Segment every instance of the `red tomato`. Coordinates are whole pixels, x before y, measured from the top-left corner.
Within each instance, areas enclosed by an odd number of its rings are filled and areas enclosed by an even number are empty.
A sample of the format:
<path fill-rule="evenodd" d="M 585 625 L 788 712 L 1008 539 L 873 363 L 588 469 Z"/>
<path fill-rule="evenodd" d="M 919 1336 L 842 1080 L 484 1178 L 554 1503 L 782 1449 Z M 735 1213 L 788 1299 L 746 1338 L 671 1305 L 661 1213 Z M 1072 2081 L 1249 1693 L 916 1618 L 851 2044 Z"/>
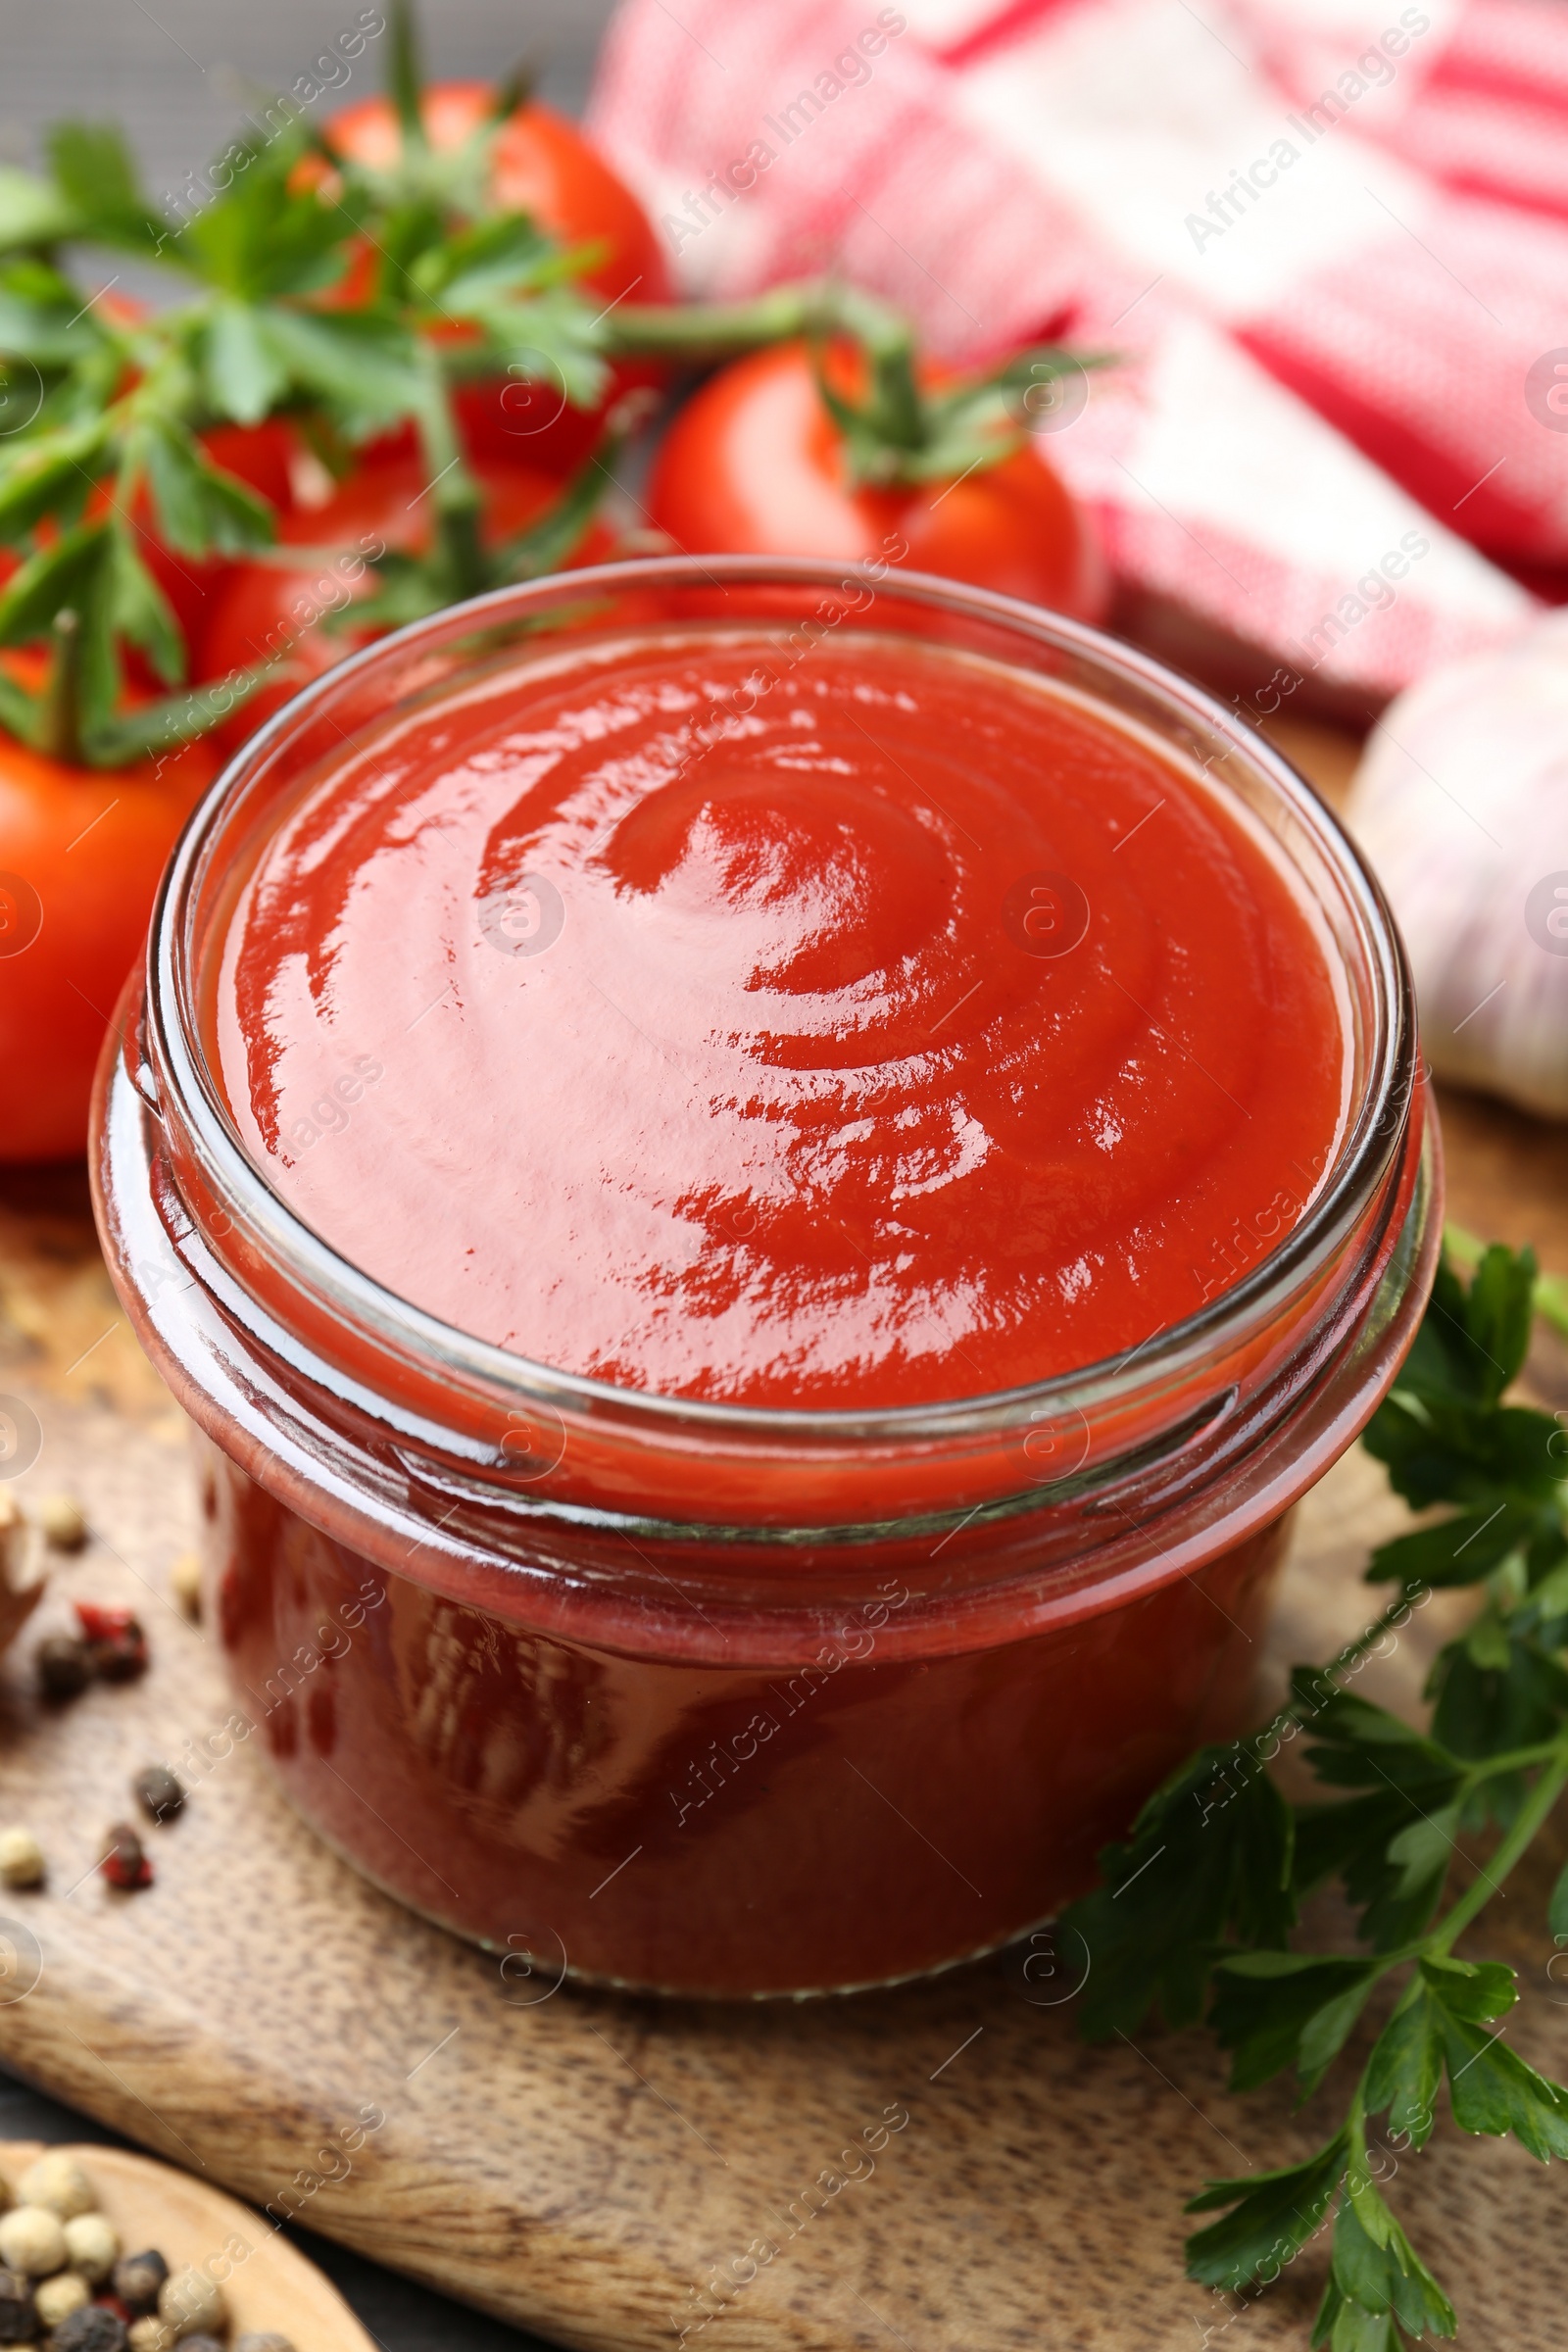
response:
<path fill-rule="evenodd" d="M 842 434 L 821 401 L 809 353 L 798 342 L 755 353 L 712 375 L 677 415 L 658 454 L 648 496 L 652 520 L 688 553 L 754 553 L 862 561 L 885 554 L 890 533 L 908 545 L 901 564 L 964 581 L 1090 620 L 1102 619 L 1109 600 L 1103 562 L 1088 518 L 1033 445 L 953 481 L 876 489 L 849 487 Z"/>
<path fill-rule="evenodd" d="M 606 256 L 577 281 L 612 302 L 659 303 L 671 298 L 667 265 L 658 234 L 638 201 L 569 121 L 538 101 L 530 101 L 507 119 L 494 144 L 491 194 L 497 209 L 527 212 L 540 227 L 569 247 L 603 242 Z M 599 439 L 608 407 L 632 385 L 661 380 L 662 371 L 646 365 L 617 367 L 605 401 L 592 413 L 565 406 L 559 391 L 520 372 L 460 391 L 456 406 L 474 454 L 569 470 Z M 339 111 L 325 125 L 325 137 L 339 155 L 375 168 L 396 162 L 402 138 L 392 101 L 376 96 Z M 495 92 L 480 81 L 432 84 L 423 94 L 422 111 L 427 136 L 437 152 L 456 148 L 485 122 Z M 350 274 L 348 291 L 362 290 L 368 267 Z M 400 434 L 391 446 L 401 456 L 413 444 Z"/>
<path fill-rule="evenodd" d="M 179 827 L 220 764 L 210 740 L 192 744 L 162 760 L 112 771 L 77 768 L 32 753 L 0 732 L 0 1160 L 15 1163 L 77 1155 L 85 1147 L 89 1095 L 102 1040 L 123 983 L 142 947 L 157 884 Z"/>
<path fill-rule="evenodd" d="M 368 594 L 375 584 L 366 563 L 383 547 L 416 552 L 429 545 L 434 513 L 419 460 L 410 457 L 374 465 L 350 477 L 321 508 L 284 517 L 279 542 L 324 551 L 317 562 L 299 570 L 260 564 L 236 565 L 217 596 L 200 645 L 199 675 L 210 680 L 284 653 L 275 678 L 218 731 L 224 749 L 235 749 L 302 687 L 381 632 L 371 628 L 336 630 L 323 625 L 323 615 Z M 481 537 L 490 545 L 529 526 L 563 492 L 556 476 L 519 467 L 481 463 L 475 467 L 485 496 Z M 595 519 L 570 560 L 571 567 L 605 561 L 612 543 L 609 527 Z"/>

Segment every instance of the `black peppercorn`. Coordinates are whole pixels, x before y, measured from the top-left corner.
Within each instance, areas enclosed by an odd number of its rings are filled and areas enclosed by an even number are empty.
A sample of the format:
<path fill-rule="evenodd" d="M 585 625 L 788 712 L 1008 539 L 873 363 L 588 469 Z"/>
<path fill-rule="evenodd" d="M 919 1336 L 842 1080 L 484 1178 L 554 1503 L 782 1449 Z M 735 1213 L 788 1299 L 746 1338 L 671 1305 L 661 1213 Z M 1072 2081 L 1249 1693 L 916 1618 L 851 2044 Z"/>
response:
<path fill-rule="evenodd" d="M 154 1764 L 133 1777 L 132 1789 L 140 1804 L 152 1820 L 162 1824 L 180 1810 L 185 1800 L 185 1790 L 177 1777 L 167 1765 Z"/>
<path fill-rule="evenodd" d="M 29 2343 L 35 2335 L 37 2327 L 31 2284 L 24 2276 L 0 2267 L 0 2343 Z"/>
<path fill-rule="evenodd" d="M 142 2317 L 156 2312 L 159 2292 L 169 2275 L 169 2266 L 162 2254 L 155 2249 L 121 2257 L 115 2266 L 113 2274 L 113 2291 L 133 2317 Z"/>
<path fill-rule="evenodd" d="M 40 1641 L 34 1652 L 35 1668 L 40 1689 L 45 1697 L 55 1700 L 69 1699 L 77 1695 L 85 1689 L 92 1671 L 86 1642 L 67 1635 L 52 1635 Z"/>
<path fill-rule="evenodd" d="M 104 2304 L 86 2304 L 72 2313 L 55 2327 L 49 2339 L 52 2352 L 125 2352 L 128 2331 L 125 2323 Z"/>
<path fill-rule="evenodd" d="M 137 1678 L 146 1668 L 148 1655 L 145 1638 L 138 1627 L 127 1631 L 114 1633 L 89 1644 L 91 1670 L 98 1679 L 113 1683 L 124 1682 Z"/>

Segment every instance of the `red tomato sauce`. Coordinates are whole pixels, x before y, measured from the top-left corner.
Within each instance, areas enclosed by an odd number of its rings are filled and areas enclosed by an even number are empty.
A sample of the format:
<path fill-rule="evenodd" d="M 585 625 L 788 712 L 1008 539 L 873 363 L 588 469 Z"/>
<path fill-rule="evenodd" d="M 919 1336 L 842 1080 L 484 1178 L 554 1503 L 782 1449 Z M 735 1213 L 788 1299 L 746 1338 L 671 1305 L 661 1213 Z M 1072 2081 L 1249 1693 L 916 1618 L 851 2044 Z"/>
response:
<path fill-rule="evenodd" d="M 292 1208 L 334 1248 L 409 1301 L 527 1358 L 636 1390 L 770 1406 L 883 1406 L 1001 1391 L 1121 1353 L 1188 1315 L 1239 1277 L 1300 1213 L 1334 1155 L 1348 1084 L 1345 1019 L 1323 941 L 1263 840 L 1222 796 L 1129 728 L 1049 685 L 934 646 L 863 637 L 797 657 L 768 634 L 729 630 L 567 653 L 377 734 L 304 787 L 235 896 L 213 1010 L 218 1064 L 242 1137 Z"/>

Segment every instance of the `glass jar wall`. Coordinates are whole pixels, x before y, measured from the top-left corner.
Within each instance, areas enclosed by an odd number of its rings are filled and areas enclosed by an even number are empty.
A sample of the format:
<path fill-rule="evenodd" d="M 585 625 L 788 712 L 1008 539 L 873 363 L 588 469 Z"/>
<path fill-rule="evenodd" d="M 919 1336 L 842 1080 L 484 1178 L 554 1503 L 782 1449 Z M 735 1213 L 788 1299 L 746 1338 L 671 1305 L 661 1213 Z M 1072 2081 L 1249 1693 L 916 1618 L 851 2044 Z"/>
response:
<path fill-rule="evenodd" d="M 1029 1930 L 1090 1880 L 1096 1851 L 1193 1744 L 1242 1728 L 1291 1505 L 1353 1439 L 1394 1375 L 1429 1289 L 1439 1231 L 1434 1156 L 1402 956 L 1377 890 L 1332 819 L 1283 761 L 1191 686 L 1094 632 L 950 583 L 740 560 L 648 562 L 505 593 L 417 625 L 319 681 L 259 735 L 195 817 L 164 890 L 147 965 L 101 1077 L 94 1166 L 111 1269 L 144 1341 L 201 1432 L 210 1587 L 241 1711 L 300 1811 L 355 1863 L 418 1910 L 551 1974 L 717 1996 L 796 1993 L 885 1982 L 963 1958 Z M 238 889 L 310 776 L 400 721 L 499 702 L 560 653 L 741 629 L 796 649 L 872 639 L 938 647 L 1033 682 L 1105 716 L 1245 819 L 1313 919 L 1344 1009 L 1348 1102 L 1329 1168 L 1290 1216 L 1213 1238 L 1226 1280 L 1194 1288 L 1195 1309 L 1132 1349 L 1021 1388 L 870 1409 L 743 1405 L 629 1388 L 522 1358 L 395 1296 L 305 1223 L 242 1137 L 217 1069 L 214 991 Z"/>

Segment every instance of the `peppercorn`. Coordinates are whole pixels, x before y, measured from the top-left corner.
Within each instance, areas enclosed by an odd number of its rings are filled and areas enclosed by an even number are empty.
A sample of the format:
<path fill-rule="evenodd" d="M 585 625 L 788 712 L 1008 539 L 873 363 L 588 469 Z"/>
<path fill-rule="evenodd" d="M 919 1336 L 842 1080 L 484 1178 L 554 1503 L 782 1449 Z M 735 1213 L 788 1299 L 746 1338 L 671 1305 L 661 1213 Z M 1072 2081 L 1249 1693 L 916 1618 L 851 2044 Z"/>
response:
<path fill-rule="evenodd" d="M 51 2275 L 67 2266 L 68 2253 L 60 2218 L 41 2205 L 20 2204 L 0 2219 L 0 2265 L 35 2278 Z"/>
<path fill-rule="evenodd" d="M 128 1824 L 119 1823 L 111 1826 L 106 1838 L 107 1849 L 99 1865 L 100 1872 L 111 1885 L 123 1890 L 136 1890 L 152 1885 L 154 1873 L 136 1831 Z"/>
<path fill-rule="evenodd" d="M 89 1530 L 81 1505 L 74 1495 L 59 1494 L 45 1498 L 37 1510 L 36 1518 L 47 1543 L 57 1549 L 74 1552 L 83 1548 L 89 1540 Z"/>
<path fill-rule="evenodd" d="M 35 2308 L 40 2325 L 47 2329 L 57 2328 L 69 2316 L 90 2303 L 90 2289 L 85 2279 L 68 2270 L 40 2281 L 34 2291 Z"/>
<path fill-rule="evenodd" d="M 31 1832 L 22 1827 L 11 1827 L 0 1832 L 0 1881 L 12 1888 L 33 1887 L 41 1884 L 45 1875 L 45 1861 L 41 1847 Z"/>
<path fill-rule="evenodd" d="M 36 2159 L 22 2175 L 17 2184 L 18 2203 L 46 2207 L 64 2222 L 97 2211 L 97 2197 L 81 2166 L 67 2151 L 55 2149 Z"/>
<path fill-rule="evenodd" d="M 56 1634 L 46 1637 L 37 1643 L 34 1653 L 35 1670 L 42 1694 L 51 1700 L 66 1700 L 76 1696 L 85 1689 L 92 1672 L 89 1650 L 84 1642 L 69 1635 Z"/>
<path fill-rule="evenodd" d="M 129 2325 L 127 2338 L 129 2352 L 173 2352 L 175 2341 L 173 2332 L 154 2315 L 136 2319 Z"/>
<path fill-rule="evenodd" d="M 50 2340 L 50 2352 L 126 2352 L 127 2329 L 124 2322 L 101 2304 L 87 2304 L 72 2313 L 56 2327 Z"/>
<path fill-rule="evenodd" d="M 6 2268 L 0 2268 L 0 2343 L 28 2343 L 36 2334 L 37 2323 L 33 2292 L 30 2282 L 24 2276 Z"/>
<path fill-rule="evenodd" d="M 72 2270 L 95 2285 L 108 2278 L 121 2252 L 120 2237 L 108 2220 L 100 2213 L 86 2211 L 66 2221 L 65 2230 L 69 2260 Z"/>
<path fill-rule="evenodd" d="M 149 1659 L 144 1630 L 130 1609 L 78 1601 L 73 1604 L 88 1648 L 91 1669 L 101 1680 L 120 1681 L 131 1679 L 143 1672 Z"/>
<path fill-rule="evenodd" d="M 193 2333 L 224 2330 L 227 2325 L 226 2304 L 219 2285 L 204 2272 L 188 2269 L 167 2278 L 158 2294 L 158 2316 L 183 2339 Z"/>
<path fill-rule="evenodd" d="M 116 2263 L 113 2273 L 113 2291 L 136 2319 L 156 2312 L 161 2287 L 169 2276 L 169 2266 L 160 2251 L 150 2249 L 139 2253 L 122 2257 Z"/>
<path fill-rule="evenodd" d="M 224 2347 L 217 2336 L 204 2332 L 182 2336 L 177 2339 L 181 2352 L 224 2352 Z"/>
<path fill-rule="evenodd" d="M 296 2352 L 291 2339 L 275 2331 L 248 2331 L 238 2338 L 232 2352 Z M 189 2352 L 189 2339 L 185 2340 Z"/>
<path fill-rule="evenodd" d="M 160 1824 L 171 1818 L 182 1808 L 185 1798 L 185 1788 L 173 1771 L 165 1764 L 153 1764 L 137 1774 L 131 1784 L 134 1794 L 151 1819 Z"/>
<path fill-rule="evenodd" d="M 201 1561 L 196 1551 L 187 1551 L 176 1558 L 170 1571 L 171 1584 L 175 1600 L 185 1615 L 193 1621 L 199 1621 L 201 1614 Z"/>

